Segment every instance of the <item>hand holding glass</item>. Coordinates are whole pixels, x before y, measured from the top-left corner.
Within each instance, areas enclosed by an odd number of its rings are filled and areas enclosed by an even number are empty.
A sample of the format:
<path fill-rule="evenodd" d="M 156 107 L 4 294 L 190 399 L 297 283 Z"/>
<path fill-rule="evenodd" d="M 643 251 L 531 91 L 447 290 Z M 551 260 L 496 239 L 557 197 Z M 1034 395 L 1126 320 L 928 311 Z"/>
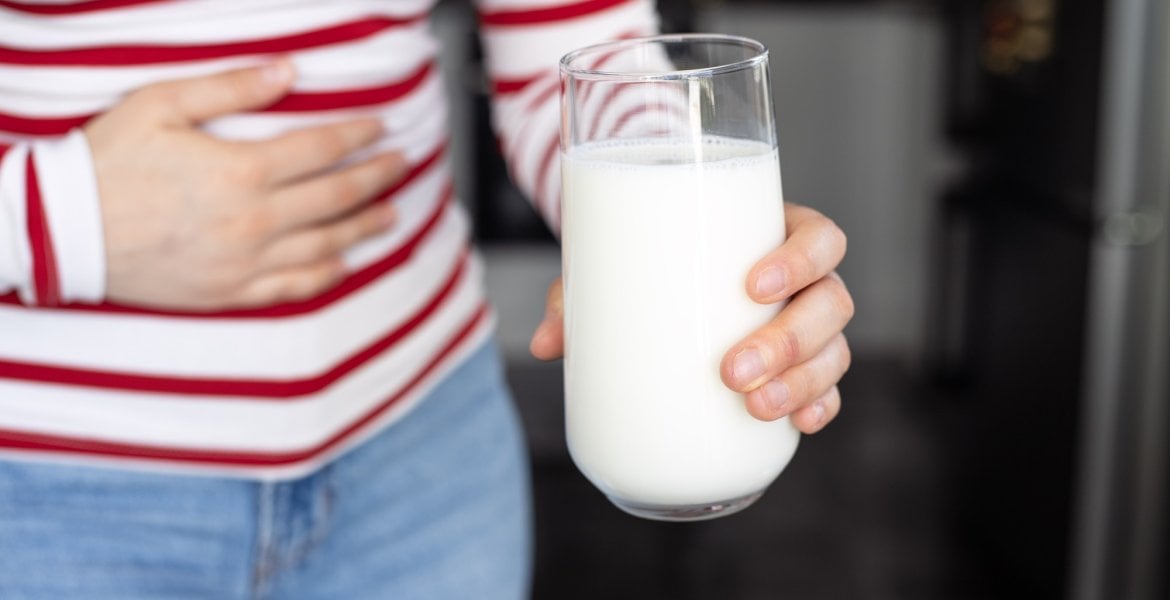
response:
<path fill-rule="evenodd" d="M 729 515 L 754 503 L 788 463 L 800 438 L 787 419 L 764 423 L 747 414 L 742 396 L 723 385 L 719 371 L 721 356 L 743 336 L 772 320 L 780 307 L 755 304 L 745 292 L 745 278 L 755 262 L 785 241 L 782 195 L 766 49 L 755 41 L 727 36 L 677 35 L 621 41 L 575 51 L 562 60 L 563 259 L 565 299 L 566 424 L 570 453 L 580 470 L 621 509 L 642 517 L 680 522 Z"/>

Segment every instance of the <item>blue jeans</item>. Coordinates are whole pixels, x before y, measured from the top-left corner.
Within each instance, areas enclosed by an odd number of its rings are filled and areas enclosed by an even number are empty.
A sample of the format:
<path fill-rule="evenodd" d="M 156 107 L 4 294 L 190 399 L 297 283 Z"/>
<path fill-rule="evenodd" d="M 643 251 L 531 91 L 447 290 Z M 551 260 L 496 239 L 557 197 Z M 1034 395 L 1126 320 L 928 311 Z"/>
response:
<path fill-rule="evenodd" d="M 307 599 L 515 599 L 527 596 L 531 561 L 530 503 L 526 452 L 494 344 L 485 344 L 400 422 L 315 473 L 298 480 L 270 483 L 246 480 L 165 475 L 119 470 L 0 461 L 0 599 L 233 599 L 242 598 Z"/>

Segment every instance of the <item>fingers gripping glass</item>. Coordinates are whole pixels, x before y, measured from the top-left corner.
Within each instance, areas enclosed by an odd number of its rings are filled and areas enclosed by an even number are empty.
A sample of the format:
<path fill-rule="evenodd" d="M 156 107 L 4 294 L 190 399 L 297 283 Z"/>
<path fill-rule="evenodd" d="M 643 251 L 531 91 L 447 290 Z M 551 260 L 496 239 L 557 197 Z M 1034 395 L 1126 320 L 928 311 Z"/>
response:
<path fill-rule="evenodd" d="M 707 519 L 740 511 L 758 499 L 794 454 L 799 435 L 786 419 L 763 423 L 747 414 L 742 396 L 723 385 L 719 369 L 723 354 L 744 336 L 770 321 L 779 308 L 752 303 L 745 292 L 745 279 L 753 264 L 783 242 L 784 229 L 781 185 L 766 49 L 752 40 L 728 36 L 678 35 L 620 41 L 578 50 L 562 59 L 562 233 L 566 314 L 566 426 L 570 452 L 581 471 L 622 510 L 647 518 L 680 521 Z"/>

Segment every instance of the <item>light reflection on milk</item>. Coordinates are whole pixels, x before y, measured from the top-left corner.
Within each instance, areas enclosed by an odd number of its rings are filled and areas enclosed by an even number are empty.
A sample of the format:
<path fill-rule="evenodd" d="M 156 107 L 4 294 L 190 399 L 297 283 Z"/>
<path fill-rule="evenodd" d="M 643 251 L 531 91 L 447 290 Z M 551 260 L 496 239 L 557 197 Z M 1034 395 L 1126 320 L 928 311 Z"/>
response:
<path fill-rule="evenodd" d="M 764 490 L 788 463 L 800 437 L 786 419 L 767 424 L 747 414 L 742 396 L 726 388 L 719 377 L 720 358 L 737 341 L 772 318 L 778 307 L 754 304 L 745 293 L 746 275 L 755 262 L 782 243 L 784 232 L 778 153 L 766 144 L 709 137 L 699 145 L 658 140 L 608 142 L 576 147 L 564 157 L 563 240 L 566 316 L 566 413 L 569 448 L 576 464 L 594 484 L 614 499 L 642 505 L 673 506 L 723 502 Z"/>

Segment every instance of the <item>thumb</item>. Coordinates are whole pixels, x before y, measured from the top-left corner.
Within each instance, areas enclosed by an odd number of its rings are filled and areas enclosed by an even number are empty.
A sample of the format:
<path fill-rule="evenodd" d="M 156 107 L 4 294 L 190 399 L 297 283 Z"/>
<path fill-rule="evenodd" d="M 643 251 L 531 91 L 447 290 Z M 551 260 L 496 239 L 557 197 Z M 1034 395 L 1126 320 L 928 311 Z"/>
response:
<path fill-rule="evenodd" d="M 564 350 L 563 316 L 564 310 L 562 280 L 558 278 L 549 288 L 546 307 L 546 313 L 542 322 L 536 330 L 530 344 L 530 351 L 537 358 L 543 360 L 554 360 L 563 356 Z"/>
<path fill-rule="evenodd" d="M 196 124 L 219 116 L 263 108 L 287 94 L 295 78 L 295 70 L 288 59 L 279 59 L 261 66 L 234 70 L 208 75 L 159 83 L 146 88 L 147 96 L 157 99 L 161 106 L 165 120 L 185 124 Z"/>

